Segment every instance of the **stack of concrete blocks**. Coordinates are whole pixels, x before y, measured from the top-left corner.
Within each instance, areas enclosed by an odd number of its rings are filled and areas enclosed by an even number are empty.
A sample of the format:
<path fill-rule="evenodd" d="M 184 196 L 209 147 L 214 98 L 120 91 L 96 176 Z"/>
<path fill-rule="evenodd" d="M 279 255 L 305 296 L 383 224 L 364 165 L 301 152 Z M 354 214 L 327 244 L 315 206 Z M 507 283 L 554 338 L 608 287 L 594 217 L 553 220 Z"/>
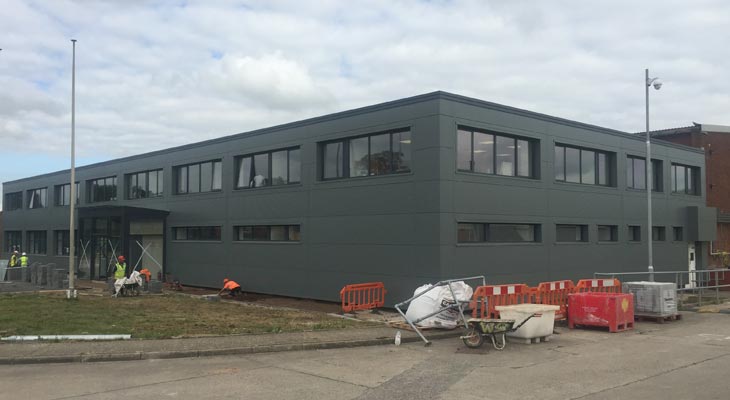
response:
<path fill-rule="evenodd" d="M 49 279 L 49 271 L 50 269 L 48 265 L 41 265 L 40 268 L 40 275 L 38 284 L 41 286 L 46 286 L 48 283 Z"/>
<path fill-rule="evenodd" d="M 31 280 L 29 281 L 34 285 L 38 285 L 39 265 L 40 264 L 34 263 L 29 267 L 30 269 L 30 276 Z"/>
<path fill-rule="evenodd" d="M 63 283 L 65 278 L 67 278 L 68 270 L 55 268 L 51 270 L 51 278 L 49 281 L 49 288 L 56 289 L 63 289 L 64 287 Z"/>
<path fill-rule="evenodd" d="M 152 280 L 148 283 L 148 289 L 150 293 L 158 294 L 162 292 L 162 281 Z"/>
<path fill-rule="evenodd" d="M 8 268 L 6 271 L 6 279 L 7 281 L 16 282 L 21 280 L 22 267 L 14 267 L 12 268 Z"/>
<path fill-rule="evenodd" d="M 21 278 L 22 282 L 30 282 L 31 280 L 30 271 L 30 267 L 21 267 L 22 271 L 21 272 Z"/>

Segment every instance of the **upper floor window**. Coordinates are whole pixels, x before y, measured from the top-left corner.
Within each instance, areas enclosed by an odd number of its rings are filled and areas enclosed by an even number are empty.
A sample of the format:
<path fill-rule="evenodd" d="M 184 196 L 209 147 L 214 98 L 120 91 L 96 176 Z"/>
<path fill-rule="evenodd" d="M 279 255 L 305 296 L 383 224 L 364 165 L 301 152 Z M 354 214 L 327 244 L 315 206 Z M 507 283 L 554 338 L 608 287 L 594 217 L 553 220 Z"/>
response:
<path fill-rule="evenodd" d="M 614 242 L 618 240 L 618 226 L 614 225 L 597 225 L 598 241 L 601 242 Z"/>
<path fill-rule="evenodd" d="M 381 133 L 323 143 L 320 145 L 321 153 L 322 179 L 330 179 L 379 175 L 409 172 L 411 168 L 411 133 L 408 129 Z"/>
<path fill-rule="evenodd" d="M 611 153 L 590 149 L 566 146 L 567 145 L 555 144 L 555 151 L 554 165 L 555 169 L 555 180 L 558 181 L 593 185 L 612 186 L 611 177 L 611 169 L 613 162 Z"/>
<path fill-rule="evenodd" d="M 556 242 L 588 242 L 588 225 L 577 225 L 558 224 L 556 227 Z"/>
<path fill-rule="evenodd" d="M 641 240 L 641 227 L 637 225 L 629 225 L 628 228 L 628 240 L 631 242 L 640 242 Z"/>
<path fill-rule="evenodd" d="M 301 236 L 299 225 L 255 225 L 251 226 L 234 226 L 234 241 L 300 241 Z"/>
<path fill-rule="evenodd" d="M 699 185 L 700 179 L 700 170 L 698 167 L 694 167 L 672 163 L 671 168 L 671 175 L 672 193 L 681 193 L 693 195 L 700 195 L 700 190 Z"/>
<path fill-rule="evenodd" d="M 676 241 L 683 241 L 683 227 L 679 226 L 675 226 L 674 228 L 673 226 L 673 240 Z"/>
<path fill-rule="evenodd" d="M 70 191 L 71 187 L 69 182 L 69 184 L 59 185 L 55 186 L 54 192 L 54 204 L 57 206 L 70 206 Z M 79 183 L 75 183 L 76 204 L 78 204 L 79 194 Z"/>
<path fill-rule="evenodd" d="M 222 160 L 213 160 L 206 162 L 191 164 L 175 167 L 176 179 L 176 194 L 183 194 L 203 192 L 220 191 L 222 186 L 222 181 L 221 177 L 222 171 Z"/>
<path fill-rule="evenodd" d="M 534 140 L 530 140 L 497 134 L 482 132 L 467 128 L 459 128 L 457 135 L 457 170 L 508 176 L 532 177 L 536 175 L 533 169 Z"/>
<path fill-rule="evenodd" d="M 666 241 L 666 228 L 663 226 L 653 226 L 652 229 L 652 240 L 655 241 Z"/>
<path fill-rule="evenodd" d="M 301 179 L 301 152 L 298 146 L 295 148 L 278 150 L 255 154 L 237 157 L 236 160 L 237 171 L 236 175 L 236 189 L 255 187 L 272 186 L 299 183 Z"/>
<path fill-rule="evenodd" d="M 500 243 L 513 243 L 536 242 L 540 242 L 540 225 L 536 224 L 489 223 L 458 223 L 457 232 L 457 241 L 460 243 L 481 242 Z"/>
<path fill-rule="evenodd" d="M 115 175 L 111 177 L 101 178 L 87 181 L 88 201 L 92 203 L 96 202 L 113 201 L 117 200 L 117 179 Z"/>
<path fill-rule="evenodd" d="M 23 192 L 15 192 L 13 193 L 5 193 L 4 209 L 7 211 L 11 211 L 19 209 L 22 209 L 23 205 L 22 203 L 23 199 Z"/>
<path fill-rule="evenodd" d="M 646 162 L 644 157 L 627 156 L 627 187 L 635 189 L 646 189 Z M 652 174 L 653 178 L 652 183 L 652 191 L 660 192 L 663 191 L 662 166 L 663 165 L 661 160 L 652 159 Z"/>
<path fill-rule="evenodd" d="M 127 175 L 127 199 L 138 199 L 143 198 L 158 197 L 163 195 L 163 188 L 164 184 L 163 177 L 163 172 L 162 168 L 157 170 L 154 170 L 130 174 Z"/>
<path fill-rule="evenodd" d="M 39 188 L 37 189 L 32 189 L 27 191 L 27 195 L 28 207 L 30 209 L 45 208 L 47 205 L 47 188 Z"/>

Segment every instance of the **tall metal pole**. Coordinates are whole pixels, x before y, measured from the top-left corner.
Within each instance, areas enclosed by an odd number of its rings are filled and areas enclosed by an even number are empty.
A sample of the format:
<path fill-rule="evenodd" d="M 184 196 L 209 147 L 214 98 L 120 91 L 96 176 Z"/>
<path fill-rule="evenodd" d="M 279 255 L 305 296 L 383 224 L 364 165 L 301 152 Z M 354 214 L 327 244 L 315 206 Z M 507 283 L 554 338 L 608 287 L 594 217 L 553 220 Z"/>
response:
<path fill-rule="evenodd" d="M 73 45 L 72 68 L 72 97 L 71 130 L 71 158 L 70 181 L 70 188 L 69 211 L 70 216 L 69 229 L 69 287 L 67 294 L 67 299 L 76 298 L 77 294 L 75 288 L 75 216 L 76 198 L 75 175 L 75 51 L 76 39 L 71 39 Z"/>
<path fill-rule="evenodd" d="M 649 78 L 649 72 L 646 68 L 645 73 L 646 125 L 646 144 L 647 148 L 646 165 L 646 178 L 648 217 L 648 263 L 649 281 L 654 282 L 653 254 L 653 236 L 652 213 L 652 185 L 653 181 L 651 157 L 651 145 L 649 125 L 649 87 L 651 84 Z"/>

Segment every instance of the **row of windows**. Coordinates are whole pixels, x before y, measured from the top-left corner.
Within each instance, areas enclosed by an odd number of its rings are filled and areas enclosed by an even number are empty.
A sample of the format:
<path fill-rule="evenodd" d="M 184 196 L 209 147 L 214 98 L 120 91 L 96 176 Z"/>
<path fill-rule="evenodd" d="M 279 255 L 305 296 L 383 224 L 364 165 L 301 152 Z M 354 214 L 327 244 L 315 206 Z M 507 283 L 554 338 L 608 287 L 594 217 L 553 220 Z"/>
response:
<path fill-rule="evenodd" d="M 411 172 L 412 140 L 410 130 L 403 129 L 319 143 L 320 179 L 325 180 Z M 539 179 L 538 140 L 460 127 L 457 133 L 457 170 L 478 173 Z M 299 146 L 235 157 L 235 189 L 293 184 L 301 182 L 301 151 Z M 616 187 L 616 153 L 556 143 L 554 155 L 554 180 L 563 182 Z M 180 194 L 220 191 L 222 187 L 222 160 L 218 159 L 173 167 L 175 187 L 174 194 Z M 125 175 L 127 199 L 158 197 L 164 194 L 163 169 L 157 169 Z M 671 163 L 671 192 L 699 196 L 700 168 Z M 87 180 L 87 198 L 90 203 L 117 200 L 117 176 Z M 643 157 L 627 156 L 626 171 L 627 187 L 634 189 L 646 189 L 646 161 Z M 47 196 L 46 188 L 27 190 L 28 208 L 45 208 Z M 662 160 L 652 160 L 652 186 L 655 191 L 663 191 Z M 55 205 L 64 206 L 70 203 L 70 184 L 55 186 Z M 23 208 L 23 192 L 5 194 L 5 209 L 9 211 Z"/>
<path fill-rule="evenodd" d="M 535 243 L 542 242 L 542 224 L 534 224 L 490 223 L 465 223 L 458 223 L 457 232 L 457 242 L 462 243 L 478 243 L 482 242 L 495 243 Z M 589 226 L 581 224 L 555 224 L 555 238 L 557 243 L 566 243 L 589 242 Z M 618 225 L 597 225 L 597 242 L 618 242 Z M 627 241 L 632 242 L 638 242 L 642 241 L 641 226 L 637 225 L 627 225 Z M 662 226 L 652 226 L 652 241 L 666 241 L 666 228 Z M 683 241 L 683 227 L 675 226 L 673 230 L 673 241 Z"/>
<path fill-rule="evenodd" d="M 18 231 L 6 231 L 4 249 L 7 253 L 15 250 L 22 251 L 32 254 L 47 254 L 47 235 L 46 231 L 26 231 L 26 246 L 23 248 L 22 239 L 22 232 Z M 54 238 L 54 254 L 60 256 L 67 256 L 70 252 L 70 239 L 68 230 L 53 230 Z"/>
<path fill-rule="evenodd" d="M 300 241 L 300 225 L 248 225 L 246 226 L 234 226 L 234 241 Z M 174 240 L 183 241 L 221 241 L 221 226 L 196 226 L 194 227 L 173 227 L 173 234 Z"/>

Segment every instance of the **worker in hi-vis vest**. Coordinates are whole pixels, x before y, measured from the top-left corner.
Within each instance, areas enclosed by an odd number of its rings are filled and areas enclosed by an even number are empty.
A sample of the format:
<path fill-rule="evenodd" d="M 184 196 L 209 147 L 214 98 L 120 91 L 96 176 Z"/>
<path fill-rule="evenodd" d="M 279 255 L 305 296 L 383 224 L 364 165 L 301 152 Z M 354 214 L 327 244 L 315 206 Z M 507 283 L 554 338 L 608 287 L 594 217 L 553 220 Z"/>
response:
<path fill-rule="evenodd" d="M 25 252 L 23 252 L 20 258 L 20 266 L 23 267 L 27 267 L 28 265 L 28 258 Z"/>
<path fill-rule="evenodd" d="M 10 258 L 8 266 L 10 267 L 14 267 L 18 266 L 18 250 L 14 251 Z"/>
<path fill-rule="evenodd" d="M 118 262 L 116 263 L 116 267 L 114 275 L 115 280 L 116 279 L 120 279 L 125 278 L 126 274 L 126 267 L 125 258 L 122 254 L 118 258 Z"/>
<path fill-rule="evenodd" d="M 240 294 L 242 293 L 240 285 L 234 281 L 227 278 L 225 278 L 223 282 L 224 282 L 224 287 L 219 291 L 218 295 L 220 296 L 224 291 L 228 291 L 228 293 L 231 297 L 235 297 Z"/>

